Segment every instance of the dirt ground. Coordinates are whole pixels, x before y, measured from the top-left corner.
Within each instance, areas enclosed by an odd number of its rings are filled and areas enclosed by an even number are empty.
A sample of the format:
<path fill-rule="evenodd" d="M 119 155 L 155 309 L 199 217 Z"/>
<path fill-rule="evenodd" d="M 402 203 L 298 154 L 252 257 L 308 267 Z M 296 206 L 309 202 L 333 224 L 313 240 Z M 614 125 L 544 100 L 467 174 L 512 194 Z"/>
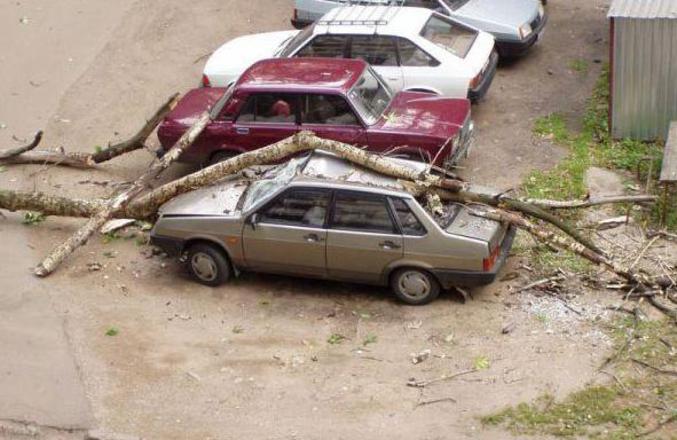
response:
<path fill-rule="evenodd" d="M 450 293 L 428 307 L 408 307 L 393 301 L 386 289 L 249 274 L 222 288 L 210 289 L 191 282 L 174 261 L 145 257 L 133 238 L 106 242 L 98 236 L 48 280 L 35 282 L 28 269 L 58 241 L 67 237 L 80 223 L 75 220 L 51 219 L 31 227 L 21 224 L 20 216 L 9 215 L 0 221 L 3 242 L 0 295 L 0 314 L 9 329 L 0 340 L 0 422 L 35 422 L 46 437 L 67 438 L 69 429 L 99 428 L 153 439 L 346 438 L 492 439 L 509 437 L 508 433 L 485 430 L 477 420 L 480 415 L 548 392 L 561 396 L 601 378 L 595 372 L 610 343 L 591 321 L 603 313 L 606 297 L 588 293 L 573 300 L 579 317 L 554 299 L 509 294 L 510 287 L 525 284 L 527 277 L 513 258 L 504 273 L 519 273 L 518 278 L 473 291 L 473 299 L 465 303 Z M 132 134 L 168 95 L 197 85 L 204 57 L 225 40 L 246 33 L 288 28 L 292 0 L 161 0 L 60 0 L 25 0 L 0 3 L 0 24 L 5 48 L 0 53 L 0 146 L 15 147 L 40 127 L 47 131 L 42 146 L 60 146 L 73 151 L 85 151 Z M 528 171 L 552 167 L 565 152 L 530 133 L 535 119 L 558 110 L 574 119 L 580 115 L 607 54 L 606 0 L 552 0 L 548 6 L 550 17 L 545 36 L 526 58 L 501 66 L 487 99 L 473 108 L 477 131 L 475 148 L 461 173 L 471 180 L 505 189 L 517 186 Z M 106 183 L 131 180 L 148 165 L 152 153 L 140 150 L 89 173 L 37 166 L 9 168 L 0 173 L 0 187 L 47 190 L 85 197 L 107 194 Z M 409 379 L 426 380 L 466 370 L 487 359 L 489 368 L 419 389 L 406 386 Z M 413 365 L 410 355 L 429 349 L 431 357 Z M 587 72 L 574 71 L 569 63 L 580 58 L 588 63 Z M 328 344 L 327 339 L 334 333 L 347 337 L 341 344 Z M 92 261 L 104 265 L 101 271 L 87 270 Z M 183 166 L 175 166 L 173 176 L 189 171 Z M 0 437 L 13 434 L 0 423 Z M 515 327 L 508 335 L 500 332 L 508 323 Z M 37 338 L 55 350 L 41 350 Z M 119 330 L 116 336 L 105 335 L 112 326 Z M 7 321 L 22 310 L 25 318 Z M 36 336 L 17 330 L 31 327 Z"/>

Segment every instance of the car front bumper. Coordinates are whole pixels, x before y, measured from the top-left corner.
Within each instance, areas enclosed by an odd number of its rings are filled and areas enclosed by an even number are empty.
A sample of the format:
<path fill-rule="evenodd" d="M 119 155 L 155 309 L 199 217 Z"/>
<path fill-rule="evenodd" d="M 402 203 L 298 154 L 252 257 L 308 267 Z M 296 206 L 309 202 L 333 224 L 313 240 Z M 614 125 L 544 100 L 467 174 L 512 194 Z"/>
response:
<path fill-rule="evenodd" d="M 465 128 L 465 123 L 458 140 L 458 144 L 454 146 L 453 152 L 446 159 L 443 164 L 443 168 L 448 169 L 454 168 L 462 159 L 467 158 L 473 145 L 474 139 L 474 122 L 471 120 L 467 120 L 467 128 Z"/>
<path fill-rule="evenodd" d="M 486 272 L 482 271 L 467 271 L 451 270 L 435 269 L 431 271 L 437 278 L 443 288 L 447 289 L 456 286 L 472 287 L 484 285 L 492 283 L 496 278 L 499 272 L 504 265 L 509 254 L 517 229 L 511 226 L 506 233 L 501 246 L 501 251 L 499 256 L 491 271 Z"/>
<path fill-rule="evenodd" d="M 542 18 L 538 25 L 526 39 L 520 41 L 510 40 L 496 40 L 496 46 L 500 57 L 507 58 L 514 58 L 522 56 L 528 52 L 529 50 L 540 38 L 544 28 L 548 20 L 548 16 L 546 13 Z"/>
<path fill-rule="evenodd" d="M 155 235 L 151 233 L 150 240 L 150 244 L 159 248 L 167 254 L 168 256 L 173 257 L 180 256 L 183 251 L 184 245 L 184 241 L 176 238 Z"/>
<path fill-rule="evenodd" d="M 469 90 L 468 94 L 468 98 L 471 102 L 476 103 L 482 99 L 486 94 L 489 89 L 494 78 L 496 73 L 498 61 L 498 54 L 493 51 L 490 57 L 489 63 L 485 70 L 483 78 L 479 85 L 475 88 Z"/>

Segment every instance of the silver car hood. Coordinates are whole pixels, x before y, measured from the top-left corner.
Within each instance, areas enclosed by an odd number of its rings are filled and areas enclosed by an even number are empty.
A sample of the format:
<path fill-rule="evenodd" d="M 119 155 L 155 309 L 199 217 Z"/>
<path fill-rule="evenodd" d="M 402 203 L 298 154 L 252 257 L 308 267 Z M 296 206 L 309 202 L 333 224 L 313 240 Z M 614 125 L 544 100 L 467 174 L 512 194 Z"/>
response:
<path fill-rule="evenodd" d="M 237 203 L 242 195 L 249 185 L 249 181 L 239 178 L 227 180 L 218 184 L 186 193 L 176 197 L 162 206 L 159 210 L 160 215 L 186 215 L 190 216 L 211 215 L 225 215 L 236 216 L 240 214 L 236 209 Z"/>
<path fill-rule="evenodd" d="M 454 16 L 463 20 L 463 21 L 489 32 L 503 32 L 510 28 L 515 29 L 532 20 L 537 16 L 539 9 L 539 0 L 472 0 L 453 12 Z"/>

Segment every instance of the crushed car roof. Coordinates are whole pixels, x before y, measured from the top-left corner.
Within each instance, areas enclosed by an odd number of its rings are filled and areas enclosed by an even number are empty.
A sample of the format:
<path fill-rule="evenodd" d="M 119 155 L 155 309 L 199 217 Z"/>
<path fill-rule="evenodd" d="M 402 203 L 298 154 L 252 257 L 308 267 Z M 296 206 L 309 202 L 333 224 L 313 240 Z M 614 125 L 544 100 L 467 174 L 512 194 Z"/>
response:
<path fill-rule="evenodd" d="M 324 150 L 314 150 L 308 160 L 294 180 L 298 182 L 309 181 L 320 181 L 355 187 L 385 189 L 400 193 L 406 190 L 397 178 L 387 176 L 359 166 Z M 425 163 L 389 157 L 387 160 L 394 161 L 401 165 L 412 169 L 418 172 L 423 172 L 429 167 Z"/>

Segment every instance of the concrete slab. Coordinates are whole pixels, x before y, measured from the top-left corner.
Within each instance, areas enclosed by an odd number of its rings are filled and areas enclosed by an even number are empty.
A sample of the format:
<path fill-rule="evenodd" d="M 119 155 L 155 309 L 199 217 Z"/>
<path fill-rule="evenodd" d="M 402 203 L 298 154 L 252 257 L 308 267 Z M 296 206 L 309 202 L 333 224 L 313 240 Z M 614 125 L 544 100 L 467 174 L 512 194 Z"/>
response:
<path fill-rule="evenodd" d="M 28 270 L 35 262 L 22 226 L 17 222 L 1 222 L 0 227 L 4 245 L 0 247 L 0 345 L 0 420 L 31 422 L 38 425 L 70 429 L 84 429 L 93 425 L 93 419 L 76 364 L 72 356 L 62 320 L 54 311 L 48 290 L 50 286 L 49 281 L 35 279 Z"/>

